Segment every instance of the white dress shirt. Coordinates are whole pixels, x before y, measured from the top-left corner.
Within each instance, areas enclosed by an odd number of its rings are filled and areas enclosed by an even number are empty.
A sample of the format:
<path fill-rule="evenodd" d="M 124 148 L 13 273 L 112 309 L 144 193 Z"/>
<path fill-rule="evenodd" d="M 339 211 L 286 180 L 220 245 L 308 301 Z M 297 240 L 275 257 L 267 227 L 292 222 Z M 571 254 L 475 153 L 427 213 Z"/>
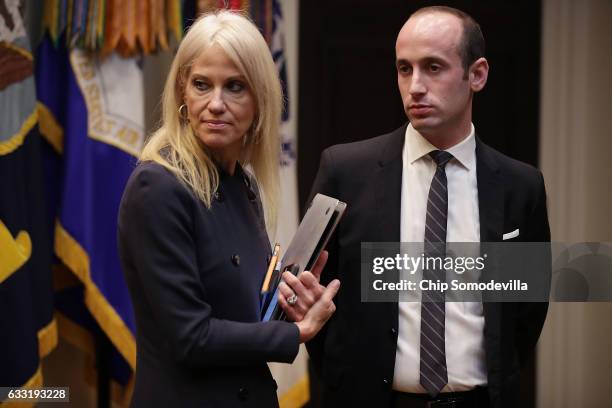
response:
<path fill-rule="evenodd" d="M 445 338 L 448 381 L 442 392 L 466 391 L 487 383 L 483 330 L 484 322 L 482 302 L 446 302 Z M 459 143 L 446 150 L 454 156 L 446 166 L 448 194 L 447 242 L 480 242 L 480 230 L 475 149 L 475 132 L 472 124 L 470 134 Z M 429 189 L 437 166 L 427 153 L 437 149 L 409 124 L 406 131 L 403 153 L 403 164 L 401 202 L 401 242 L 423 242 Z M 421 302 L 400 302 L 398 336 L 393 384 L 393 390 L 412 393 L 427 393 L 420 384 L 420 344 Z"/>

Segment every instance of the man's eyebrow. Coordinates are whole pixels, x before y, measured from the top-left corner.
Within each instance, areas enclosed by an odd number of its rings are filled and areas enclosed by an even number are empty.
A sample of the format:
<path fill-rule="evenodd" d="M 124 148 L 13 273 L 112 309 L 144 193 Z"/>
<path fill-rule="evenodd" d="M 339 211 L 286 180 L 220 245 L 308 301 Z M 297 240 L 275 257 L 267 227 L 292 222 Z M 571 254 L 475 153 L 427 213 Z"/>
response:
<path fill-rule="evenodd" d="M 448 65 L 448 63 L 444 58 L 436 56 L 429 56 L 423 58 L 416 62 L 417 63 L 437 63 L 445 65 Z M 406 59 L 402 58 L 398 58 L 400 59 L 396 59 L 396 65 L 408 64 L 409 65 L 412 63 Z"/>
<path fill-rule="evenodd" d="M 448 64 L 446 60 L 443 58 L 436 56 L 430 56 L 422 59 L 421 61 L 425 63 L 437 63 L 441 64 L 446 65 Z"/>

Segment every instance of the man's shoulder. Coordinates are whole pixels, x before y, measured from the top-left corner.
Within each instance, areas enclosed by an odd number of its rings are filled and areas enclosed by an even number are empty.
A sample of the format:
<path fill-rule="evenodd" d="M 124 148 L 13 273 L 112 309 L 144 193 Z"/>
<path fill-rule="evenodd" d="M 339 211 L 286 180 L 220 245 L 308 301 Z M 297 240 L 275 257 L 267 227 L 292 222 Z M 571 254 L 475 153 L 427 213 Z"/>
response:
<path fill-rule="evenodd" d="M 536 180 L 541 180 L 542 176 L 541 171 L 532 165 L 513 158 L 499 151 L 479 140 L 477 144 L 477 158 L 484 161 L 490 167 L 494 169 L 499 169 L 505 177 L 529 183 L 531 183 Z"/>
<path fill-rule="evenodd" d="M 394 155 L 398 153 L 398 148 L 400 155 L 407 124 L 403 126 L 390 132 L 374 137 L 354 142 L 334 145 L 329 147 L 324 150 L 323 155 L 332 158 L 335 163 L 339 164 L 362 163 L 377 162 L 388 156 Z"/>

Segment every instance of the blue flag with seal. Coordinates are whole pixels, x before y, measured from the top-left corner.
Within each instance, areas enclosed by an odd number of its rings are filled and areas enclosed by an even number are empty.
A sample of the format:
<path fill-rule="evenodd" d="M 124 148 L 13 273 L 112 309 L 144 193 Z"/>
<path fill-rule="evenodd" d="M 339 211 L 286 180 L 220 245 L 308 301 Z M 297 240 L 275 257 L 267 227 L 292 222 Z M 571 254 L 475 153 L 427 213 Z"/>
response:
<path fill-rule="evenodd" d="M 72 341 L 82 343 L 84 350 L 93 355 L 92 344 L 99 340 L 97 334 L 104 334 L 113 346 L 109 368 L 112 378 L 128 392 L 118 397 L 127 402 L 136 361 L 135 326 L 130 299 L 120 266 L 117 252 L 116 229 L 117 212 L 125 184 L 135 165 L 144 141 L 144 103 L 142 70 L 139 58 L 120 58 L 115 52 L 103 59 L 96 54 L 76 49 L 68 50 L 60 44 L 57 49 L 49 38 L 45 38 L 38 47 L 36 77 L 41 115 L 41 130 L 49 143 L 47 164 L 51 178 L 48 183 L 54 211 L 54 252 L 80 285 L 63 284 L 58 288 L 56 305 L 60 313 L 60 334 L 70 336 Z"/>

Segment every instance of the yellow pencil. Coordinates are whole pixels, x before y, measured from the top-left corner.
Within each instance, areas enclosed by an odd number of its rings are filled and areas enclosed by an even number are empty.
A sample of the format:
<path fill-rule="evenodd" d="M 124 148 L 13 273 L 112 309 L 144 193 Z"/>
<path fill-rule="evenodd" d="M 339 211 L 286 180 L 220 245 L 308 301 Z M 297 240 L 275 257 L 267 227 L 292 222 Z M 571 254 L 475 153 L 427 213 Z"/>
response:
<path fill-rule="evenodd" d="M 264 293 L 268 291 L 270 283 L 271 278 L 276 266 L 278 259 L 280 255 L 280 244 L 276 243 L 273 252 L 268 268 L 262 287 L 261 292 Z"/>

